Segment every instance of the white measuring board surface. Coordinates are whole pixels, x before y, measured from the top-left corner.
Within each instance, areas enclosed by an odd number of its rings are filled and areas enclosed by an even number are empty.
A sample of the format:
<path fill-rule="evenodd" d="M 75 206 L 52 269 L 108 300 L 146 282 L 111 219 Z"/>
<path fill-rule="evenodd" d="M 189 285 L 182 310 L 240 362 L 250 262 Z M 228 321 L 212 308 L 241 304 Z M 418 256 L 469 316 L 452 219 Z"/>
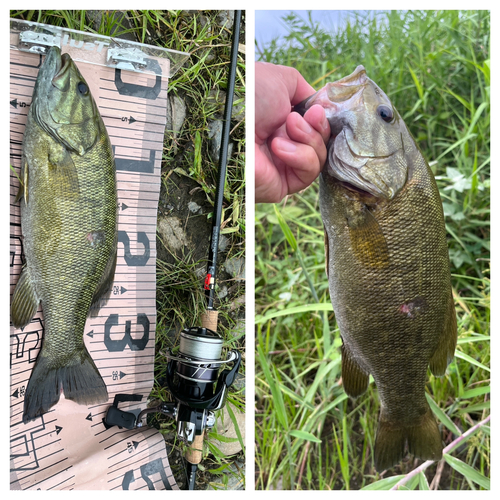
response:
<path fill-rule="evenodd" d="M 163 436 L 155 429 L 145 427 L 132 431 L 117 427 L 107 428 L 103 420 L 116 394 L 142 395 L 142 402 L 120 403 L 120 409 L 129 410 L 146 407 L 147 398 L 153 386 L 156 315 L 156 220 L 161 178 L 161 160 L 166 121 L 168 78 L 173 66 L 181 64 L 188 56 L 182 53 L 157 54 L 158 48 L 58 28 L 11 20 L 10 85 L 10 162 L 19 176 L 24 129 L 37 75 L 44 58 L 44 48 L 54 44 L 71 55 L 88 84 L 107 129 L 115 155 L 118 199 L 118 259 L 111 296 L 96 318 L 87 318 L 84 334 L 85 343 L 107 386 L 109 399 L 105 404 L 82 406 L 61 397 L 60 401 L 45 414 L 26 424 L 22 422 L 24 393 L 42 342 L 44 325 L 41 305 L 31 323 L 22 329 L 10 328 L 11 369 L 10 416 L 11 489 L 90 489 L 119 490 L 178 489 L 169 466 Z M 11 298 L 24 261 L 19 203 L 14 202 L 20 183 L 12 171 L 10 181 L 10 290 Z M 113 58 L 107 52 L 116 49 Z M 129 49 L 130 63 L 124 45 Z"/>

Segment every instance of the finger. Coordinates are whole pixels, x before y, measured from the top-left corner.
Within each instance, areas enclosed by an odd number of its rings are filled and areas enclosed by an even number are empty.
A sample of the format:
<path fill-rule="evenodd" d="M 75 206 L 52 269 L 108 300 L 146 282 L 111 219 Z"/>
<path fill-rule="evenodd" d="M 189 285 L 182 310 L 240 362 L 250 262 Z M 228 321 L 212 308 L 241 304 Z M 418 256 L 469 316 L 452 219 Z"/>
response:
<path fill-rule="evenodd" d="M 286 194 L 286 186 L 283 185 L 283 180 L 280 172 L 275 165 L 273 157 L 266 144 L 258 146 L 256 143 L 255 148 L 255 202 L 277 203 L 281 201 Z"/>
<path fill-rule="evenodd" d="M 329 123 L 326 117 L 325 109 L 320 105 L 313 105 L 304 115 L 303 117 L 314 129 L 320 133 L 325 143 L 327 145 L 331 135 L 331 131 Z"/>
<path fill-rule="evenodd" d="M 326 160 L 327 152 L 325 142 L 322 134 L 315 129 L 305 118 L 296 113 L 291 113 L 288 117 L 286 123 L 286 132 L 290 139 L 294 142 L 303 144 L 309 146 L 313 149 L 322 166 Z M 315 120 L 314 124 L 319 127 L 319 123 Z"/>
<path fill-rule="evenodd" d="M 310 185 L 318 176 L 323 165 L 315 151 L 312 147 L 306 144 L 298 143 L 282 137 L 275 137 L 271 143 L 271 150 L 275 157 L 285 166 L 282 170 L 282 176 L 286 177 L 286 182 L 288 186 L 287 192 L 291 194 L 299 191 Z"/>
<path fill-rule="evenodd" d="M 288 96 L 292 105 L 297 104 L 315 93 L 314 89 L 304 78 L 298 70 L 292 67 L 277 65 L 276 67 L 280 73 L 280 75 L 288 91 Z"/>
<path fill-rule="evenodd" d="M 313 94 L 314 90 L 295 68 L 267 63 L 258 62 L 255 66 L 255 126 L 256 142 L 262 144 L 270 137 L 274 130 L 284 124 L 293 104 L 297 103 Z"/>

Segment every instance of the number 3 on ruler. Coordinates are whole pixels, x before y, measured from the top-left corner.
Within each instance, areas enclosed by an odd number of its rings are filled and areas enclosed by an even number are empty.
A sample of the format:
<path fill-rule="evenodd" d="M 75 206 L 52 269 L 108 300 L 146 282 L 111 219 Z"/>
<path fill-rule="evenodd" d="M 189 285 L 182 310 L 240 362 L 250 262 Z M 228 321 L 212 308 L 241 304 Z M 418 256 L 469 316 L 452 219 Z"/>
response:
<path fill-rule="evenodd" d="M 134 339 L 131 335 L 131 321 L 127 320 L 125 324 L 125 333 L 121 339 L 113 340 L 111 337 L 111 328 L 119 324 L 119 314 L 111 314 L 105 322 L 104 342 L 109 353 L 110 352 L 122 352 L 127 345 L 133 351 L 144 350 L 149 340 L 150 321 L 145 313 L 137 313 L 137 324 L 142 325 L 144 332 L 142 338 Z"/>

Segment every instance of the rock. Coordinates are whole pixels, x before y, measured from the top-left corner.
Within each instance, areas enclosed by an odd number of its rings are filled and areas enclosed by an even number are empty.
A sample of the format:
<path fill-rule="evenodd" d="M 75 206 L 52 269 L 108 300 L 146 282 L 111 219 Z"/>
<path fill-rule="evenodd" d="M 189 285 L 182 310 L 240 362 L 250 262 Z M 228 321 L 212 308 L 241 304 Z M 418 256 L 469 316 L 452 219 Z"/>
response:
<path fill-rule="evenodd" d="M 225 269 L 227 273 L 237 280 L 245 280 L 245 258 L 231 258 L 233 259 L 226 260 L 224 264 Z"/>
<path fill-rule="evenodd" d="M 167 246 L 174 250 L 178 250 L 189 244 L 183 228 L 183 221 L 176 217 L 158 217 L 158 231 L 166 247 Z"/>
<path fill-rule="evenodd" d="M 224 235 L 222 233 L 219 237 L 218 246 L 218 252 L 221 253 L 225 252 L 227 250 L 230 243 L 230 239 Z"/>
<path fill-rule="evenodd" d="M 110 29 L 109 36 L 128 40 L 136 42 L 138 41 L 134 33 L 133 27 L 126 14 L 126 11 L 115 11 L 113 14 L 113 19 L 116 23 Z M 95 30 L 98 31 L 102 21 L 103 11 L 97 10 L 90 10 L 87 14 L 92 23 Z M 132 30 L 128 32 L 122 33 L 123 30 Z"/>
<path fill-rule="evenodd" d="M 236 391 L 243 390 L 243 395 L 245 392 L 245 376 L 242 374 L 238 372 L 236 375 L 235 379 L 231 387 Z"/>
<path fill-rule="evenodd" d="M 216 424 L 217 434 L 225 438 L 236 439 L 236 441 L 227 442 L 223 442 L 216 439 L 210 439 L 211 443 L 217 447 L 221 453 L 227 456 L 234 455 L 240 452 L 242 449 L 241 445 L 237 437 L 236 430 L 227 410 L 227 405 L 218 412 Z M 245 414 L 239 411 L 236 407 L 231 405 L 231 410 L 233 411 L 244 445 L 245 443 Z"/>
<path fill-rule="evenodd" d="M 244 319 L 242 320 L 237 320 L 236 324 L 230 331 L 232 337 L 236 339 L 245 337 L 245 332 L 246 328 L 245 324 L 245 320 Z"/>
<path fill-rule="evenodd" d="M 188 207 L 189 211 L 196 214 L 197 213 L 201 210 L 201 208 L 196 202 L 192 201 L 191 200 L 188 204 Z"/>
<path fill-rule="evenodd" d="M 230 311 L 232 311 L 236 310 L 240 307 L 244 307 L 245 305 L 245 295 L 243 295 L 238 297 L 231 303 L 230 307 Z M 243 325 L 237 324 L 236 328 L 240 330 L 243 329 L 243 334 L 244 332 L 245 326 L 243 322 Z"/>
<path fill-rule="evenodd" d="M 233 102 L 232 114 L 232 118 L 235 119 L 241 120 L 245 118 L 245 101 L 237 103 L 237 97 L 235 94 Z"/>
<path fill-rule="evenodd" d="M 205 265 L 202 267 L 200 267 L 195 270 L 195 275 L 199 278 L 205 278 L 207 271 L 207 266 Z"/>
<path fill-rule="evenodd" d="M 183 124 L 186 117 L 186 106 L 183 100 L 179 97 L 170 93 L 167 104 L 167 118 L 166 129 L 173 132 L 174 136 L 181 130 Z"/>
<path fill-rule="evenodd" d="M 224 27 L 231 31 L 232 33 L 234 22 L 234 10 L 223 10 L 218 14 L 217 19 L 219 26 Z"/>
<path fill-rule="evenodd" d="M 219 161 L 221 144 L 222 137 L 223 121 L 221 120 L 215 120 L 210 122 L 208 136 L 210 140 L 210 150 L 213 160 L 217 162 Z M 233 143 L 230 141 L 228 145 L 228 149 L 227 158 L 229 159 L 231 156 L 233 147 Z"/>
<path fill-rule="evenodd" d="M 223 90 L 214 89 L 210 91 L 207 101 L 216 105 L 219 113 L 222 115 L 224 114 L 226 97 L 226 92 Z M 244 119 L 245 101 L 237 102 L 242 99 L 235 94 L 233 96 L 233 105 L 231 115 L 231 119 Z"/>

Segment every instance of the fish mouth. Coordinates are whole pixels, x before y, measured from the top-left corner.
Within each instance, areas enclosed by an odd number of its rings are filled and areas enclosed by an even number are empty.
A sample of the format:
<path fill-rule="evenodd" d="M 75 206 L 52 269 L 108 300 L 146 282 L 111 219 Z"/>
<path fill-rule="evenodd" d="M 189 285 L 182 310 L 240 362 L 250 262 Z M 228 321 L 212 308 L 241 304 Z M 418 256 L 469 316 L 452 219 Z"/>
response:
<path fill-rule="evenodd" d="M 60 52 L 57 55 L 55 73 L 52 79 L 52 85 L 62 91 L 66 91 L 69 84 L 69 79 L 66 75 L 68 74 L 69 69 L 71 65 L 71 59 L 69 55 L 65 53 L 61 57 Z"/>

